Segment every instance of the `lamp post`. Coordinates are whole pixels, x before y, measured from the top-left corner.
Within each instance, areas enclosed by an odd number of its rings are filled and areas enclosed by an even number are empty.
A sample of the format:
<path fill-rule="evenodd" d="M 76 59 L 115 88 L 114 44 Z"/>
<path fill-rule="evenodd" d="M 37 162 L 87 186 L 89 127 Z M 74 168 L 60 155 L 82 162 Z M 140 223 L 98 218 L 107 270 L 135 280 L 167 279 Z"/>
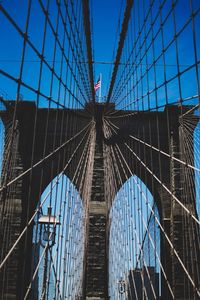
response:
<path fill-rule="evenodd" d="M 121 278 L 118 282 L 118 290 L 120 295 L 122 296 L 122 294 L 126 294 L 126 280 L 125 280 Z"/>
<path fill-rule="evenodd" d="M 55 242 L 56 230 L 56 226 L 60 224 L 60 222 L 56 220 L 56 217 L 51 214 L 52 212 L 52 207 L 48 207 L 47 210 L 47 215 L 43 215 L 39 218 L 38 222 L 41 226 L 40 227 L 40 236 L 42 236 L 42 230 L 43 232 L 43 236 L 41 240 L 41 244 L 43 248 L 47 248 L 45 249 L 44 264 L 44 271 L 43 275 L 42 292 L 42 300 L 46 300 L 46 282 L 47 278 L 48 262 L 48 250 L 54 246 Z M 43 243 L 42 241 L 43 238 Z"/>

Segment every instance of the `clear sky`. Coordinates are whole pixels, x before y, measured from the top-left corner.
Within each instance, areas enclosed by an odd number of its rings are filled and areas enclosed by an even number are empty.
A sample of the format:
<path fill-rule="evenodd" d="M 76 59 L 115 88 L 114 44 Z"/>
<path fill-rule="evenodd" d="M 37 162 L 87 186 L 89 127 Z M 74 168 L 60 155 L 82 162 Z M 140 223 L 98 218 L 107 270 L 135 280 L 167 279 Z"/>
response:
<path fill-rule="evenodd" d="M 141 29 L 140 25 L 143 21 L 151 0 L 134 0 L 135 18 L 132 19 L 137 32 L 135 37 L 129 27 L 129 45 L 131 50 L 139 35 L 139 42 L 135 47 L 130 66 L 126 71 L 131 73 L 131 79 L 123 90 L 125 95 L 124 102 L 136 101 L 140 104 L 144 105 L 143 109 L 156 109 L 155 98 L 162 104 L 178 102 L 181 94 L 182 99 L 190 97 L 191 102 L 184 100 L 186 104 L 195 104 L 200 100 L 192 98 L 199 92 L 197 82 L 200 78 L 196 75 L 200 70 L 199 64 L 200 58 L 200 13 L 196 13 L 192 22 L 190 5 L 193 4 L 193 13 L 200 9 L 200 0 L 180 0 L 176 2 L 175 14 L 171 13 L 173 0 L 162 1 L 157 0 L 153 1 L 155 8 L 151 12 L 155 22 L 152 27 L 151 21 Z M 95 83 L 102 73 L 102 96 L 106 96 L 110 81 L 124 13 L 126 0 L 91 0 L 91 16 L 94 79 Z M 8 20 L 0 10 L 0 69 L 9 76 L 0 73 L 0 93 L 4 98 L 16 100 L 17 84 L 12 78 L 16 79 L 19 75 L 23 44 L 23 40 L 20 36 L 16 28 L 25 32 L 28 0 L 2 0 L 0 2 L 13 20 L 15 24 Z M 37 91 L 40 66 L 40 61 L 37 54 L 27 45 L 22 79 L 30 88 L 21 87 L 20 92 L 24 100 L 36 100 L 37 94 L 31 88 Z M 41 53 L 45 20 L 39 0 L 32 0 L 32 4 L 28 34 L 29 39 L 36 49 Z M 50 96 L 54 99 L 58 99 L 58 91 L 59 85 L 58 80 L 54 78 L 51 90 L 52 72 L 44 65 L 40 89 L 45 96 Z M 48 28 L 44 54 L 45 58 L 52 67 L 54 36 Z M 49 16 L 55 27 L 57 6 L 56 0 L 50 0 Z M 160 18 L 156 18 L 154 14 L 161 14 L 158 6 L 163 2 L 162 17 L 166 20 L 161 33 Z M 55 70 L 59 75 L 61 56 L 58 50 L 55 60 Z M 137 11 L 138 7 L 142 5 L 146 5 L 140 20 Z M 195 163 L 199 168 L 199 147 L 195 152 Z M 48 100 L 40 96 L 42 104 L 49 105 Z M 64 100 L 64 90 L 61 89 L 59 98 Z M 151 33 L 145 40 L 145 33 L 151 27 Z M 127 89 L 133 89 L 132 93 L 127 96 Z M 165 48 L 165 67 L 162 52 Z M 176 34 L 174 30 L 174 14 L 176 22 Z M 154 64 L 156 72 L 152 66 L 147 72 L 148 66 Z M 180 71 L 177 67 L 177 55 L 178 56 Z M 154 39 L 154 54 L 151 45 Z M 173 38 L 177 33 L 176 43 Z M 62 36 L 62 28 L 58 35 Z M 144 53 L 144 60 L 140 59 Z M 123 64 L 119 69 L 123 71 Z M 197 189 L 197 195 L 199 201 L 199 193 Z M 40 1 L 46 4 L 47 0 Z M 137 50 L 139 55 L 134 56 Z M 199 127 L 197 132 L 199 140 Z M 198 178 L 197 188 L 200 183 Z M 70 79 L 66 79 L 68 84 Z M 162 33 L 164 37 L 162 42 Z"/>
<path fill-rule="evenodd" d="M 92 23 L 93 31 L 92 39 L 93 43 L 94 53 L 94 65 L 95 81 L 97 81 L 100 73 L 102 74 L 102 96 L 106 95 L 108 85 L 110 78 L 110 73 L 112 69 L 113 65 L 108 63 L 114 62 L 115 56 L 115 51 L 118 44 L 118 40 L 120 31 L 121 22 L 123 19 L 124 6 L 125 1 L 119 0 L 101 0 L 103 1 L 91 0 L 91 10 L 93 17 Z M 104 62 L 107 64 L 100 64 L 97 62 Z"/>
<path fill-rule="evenodd" d="M 110 73 L 112 65 L 108 63 L 115 61 L 114 60 L 115 55 L 114 50 L 117 46 L 120 29 L 120 19 L 122 22 L 124 10 L 125 2 L 126 1 L 118 0 L 101 1 L 93 0 L 91 2 L 92 34 L 92 41 L 94 65 L 94 81 L 96 82 L 101 72 L 102 76 L 102 95 L 105 97 Z M 11 24 L 1 12 L 0 15 L 0 35 L 1 39 L 0 60 L 0 68 L 12 75 L 17 76 L 19 72 L 22 49 L 23 43 L 17 32 Z M 44 22 L 44 17 L 39 4 L 38 1 L 32 1 L 31 13 L 28 34 L 30 39 L 39 50 L 41 50 L 41 46 Z M 3 6 L 23 31 L 25 31 L 25 28 L 28 0 L 1 0 Z M 39 60 L 35 53 L 28 47 L 27 48 L 25 59 L 24 78 L 26 78 L 26 82 L 35 88 L 37 85 L 37 75 L 39 72 Z M 14 99 L 16 95 L 16 84 L 0 74 L 0 93 L 5 97 L 6 93 L 8 98 Z M 53 41 L 50 36 L 47 39 L 48 51 L 45 52 L 45 57 L 52 61 Z M 50 17 L 55 21 L 56 16 L 55 3 L 54 1 L 50 1 Z M 30 90 L 28 91 L 22 88 L 22 93 L 25 99 L 34 99 L 35 95 Z M 46 72 L 46 86 L 50 80 L 50 73 Z M 103 65 L 101 62 L 107 63 Z"/>
<path fill-rule="evenodd" d="M 101 72 L 102 74 L 102 95 L 106 96 L 113 65 L 108 63 L 114 61 L 119 38 L 119 34 L 124 13 L 125 1 L 121 0 L 91 0 L 92 36 L 92 40 L 94 63 L 94 81 L 96 82 Z M 0 55 L 0 69 L 17 78 L 19 72 L 23 41 L 12 24 L 6 18 L 1 12 L 0 14 L 0 38 L 1 42 Z M 29 38 L 34 45 L 41 51 L 44 21 L 44 17 L 39 2 L 34 0 L 32 4 L 28 34 Z M 181 70 L 194 63 L 194 53 L 192 27 L 192 23 L 190 22 L 178 39 L 180 71 Z M 0 2 L 24 33 L 28 0 L 4 0 Z M 26 83 L 36 89 L 38 84 L 39 64 L 38 56 L 27 46 L 23 76 Z M 182 0 L 177 2 L 176 7 L 176 16 L 177 32 L 181 29 L 186 22 L 191 13 L 190 4 L 190 0 Z M 184 73 L 181 78 L 181 84 L 182 96 L 186 97 L 197 94 L 196 83 L 188 78 L 195 75 L 195 67 L 189 71 Z M 166 69 L 167 80 L 177 74 L 175 44 L 173 43 L 166 52 L 165 58 L 167 66 Z M 8 94 L 7 98 L 15 99 L 17 84 L 0 73 L 0 94 Z M 171 13 L 164 27 L 164 39 L 165 47 L 172 39 L 174 34 L 173 23 L 173 16 Z M 176 79 L 168 83 L 168 96 L 170 101 L 179 97 L 177 80 Z M 196 36 L 197 59 L 200 59 L 200 44 L 199 40 L 200 32 L 200 18 L 198 13 L 194 21 Z M 45 52 L 45 58 L 52 62 L 53 50 L 53 42 L 52 35 L 48 33 Z M 43 93 L 48 94 L 49 87 L 51 79 L 51 72 L 44 70 L 44 78 L 42 78 L 42 84 L 41 89 Z M 157 85 L 162 84 L 164 71 L 162 58 L 157 61 L 156 72 L 158 73 L 157 80 Z M 50 1 L 50 6 L 49 11 L 51 20 L 55 23 L 56 15 L 56 1 Z M 24 99 L 31 100 L 35 99 L 35 93 L 22 87 L 21 90 Z M 171 7 L 172 1 L 166 1 L 162 11 L 163 18 L 165 18 Z M 157 54 L 161 53 L 161 38 L 160 33 L 155 41 L 155 50 Z M 158 90 L 158 96 L 161 102 L 165 95 L 163 87 Z M 149 89 L 151 90 L 155 83 L 151 70 L 150 73 L 150 84 Z M 199 0 L 193 0 L 192 3 L 194 12 L 199 6 Z M 56 98 L 58 85 L 54 81 L 53 97 Z M 159 18 L 154 27 L 154 33 L 159 27 Z M 155 7 L 160 1 L 154 1 Z M 151 59 L 151 54 L 149 50 L 148 58 Z M 57 69 L 60 63 L 56 63 Z M 155 98 L 154 93 L 150 96 Z M 144 82 L 142 87 L 146 88 Z M 59 54 L 56 60 L 59 61 Z M 140 2 L 136 1 L 134 5 Z M 42 1 L 46 4 L 46 0 Z M 154 11 L 156 12 L 157 6 Z"/>

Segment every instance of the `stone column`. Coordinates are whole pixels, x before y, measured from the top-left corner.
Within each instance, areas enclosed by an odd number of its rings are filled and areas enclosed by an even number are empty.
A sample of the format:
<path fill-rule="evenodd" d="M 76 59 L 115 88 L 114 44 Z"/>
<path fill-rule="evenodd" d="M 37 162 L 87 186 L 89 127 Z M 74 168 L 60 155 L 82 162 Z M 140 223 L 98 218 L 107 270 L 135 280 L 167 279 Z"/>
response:
<path fill-rule="evenodd" d="M 85 291 L 86 299 L 90 300 L 103 299 L 108 299 L 108 280 L 107 253 L 107 204 L 105 200 L 104 185 L 104 167 L 103 154 L 102 119 L 102 111 L 103 107 L 96 107 L 96 139 L 94 160 L 93 175 L 92 184 L 91 197 L 89 205 L 89 218 L 88 231 L 87 244 L 86 263 L 85 286 Z"/>
<path fill-rule="evenodd" d="M 5 258 L 9 251 L 20 234 L 21 230 L 22 201 L 22 179 L 19 179 L 11 185 L 3 189 L 0 194 L 0 243 L 0 247 L 1 261 Z M 6 116 L 8 117 L 4 119 L 5 131 L 5 138 L 10 142 L 5 143 L 4 152 L 4 156 L 2 164 L 3 165 L 2 169 L 1 180 L 2 186 L 4 186 L 13 179 L 23 173 L 23 166 L 21 156 L 19 152 L 19 134 L 18 121 L 16 121 L 14 130 L 7 124 L 12 124 L 9 119 L 9 115 Z M 4 265 L 0 272 L 0 298 L 10 300 L 18 299 L 19 274 L 20 264 L 20 243 L 18 243 L 13 252 Z M 13 138 L 10 134 L 13 133 Z"/>
<path fill-rule="evenodd" d="M 171 200 L 171 214 L 170 237 L 174 249 L 171 249 L 172 273 L 172 289 L 176 300 L 199 299 L 191 282 L 192 281 L 198 290 L 197 276 L 198 278 L 199 269 L 197 259 L 197 255 L 199 255 L 199 240 L 197 227 L 194 221 L 188 213 L 180 205 L 172 195 Z M 195 195 L 193 198 L 188 187 L 192 181 L 195 186 L 194 172 L 191 170 L 189 177 L 185 176 L 185 172 L 187 171 L 184 166 L 175 160 L 171 160 L 170 170 L 171 174 L 171 193 L 194 215 L 196 215 L 195 208 Z M 183 150 L 180 143 L 181 134 L 178 114 L 176 111 L 171 117 L 171 127 L 170 148 L 172 156 L 185 161 L 183 154 Z M 190 148 L 190 156 L 193 157 L 193 155 Z M 182 262 L 186 270 L 181 265 Z M 194 185 L 193 188 L 195 190 Z"/>

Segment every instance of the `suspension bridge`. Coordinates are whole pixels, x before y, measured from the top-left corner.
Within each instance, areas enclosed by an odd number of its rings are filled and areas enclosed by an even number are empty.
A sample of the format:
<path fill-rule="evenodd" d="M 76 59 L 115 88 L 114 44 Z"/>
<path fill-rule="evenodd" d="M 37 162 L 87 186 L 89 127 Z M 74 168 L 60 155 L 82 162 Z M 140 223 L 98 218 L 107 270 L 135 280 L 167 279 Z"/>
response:
<path fill-rule="evenodd" d="M 111 14 L 119 7 L 116 29 L 115 45 L 103 45 L 113 49 L 113 61 L 99 61 L 95 59 L 95 18 L 98 12 L 97 2 L 90 0 L 25 0 L 17 2 L 2 0 L 0 4 L 0 35 L 1 39 L 0 56 L 0 218 L 0 299 L 5 300 L 58 300 L 95 300 L 158 299 L 195 300 L 200 299 L 200 147 L 200 4 L 198 0 L 142 0 L 100 1 L 102 6 L 112 2 Z M 110 67 L 105 95 L 99 95 L 95 87 L 97 65 Z"/>

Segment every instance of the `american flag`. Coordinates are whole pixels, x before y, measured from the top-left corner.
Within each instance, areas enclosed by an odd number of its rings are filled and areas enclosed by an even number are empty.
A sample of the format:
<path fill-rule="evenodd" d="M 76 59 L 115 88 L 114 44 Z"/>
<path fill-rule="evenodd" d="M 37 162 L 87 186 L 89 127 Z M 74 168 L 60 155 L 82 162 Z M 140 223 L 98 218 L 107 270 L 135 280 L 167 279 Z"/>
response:
<path fill-rule="evenodd" d="M 95 93 L 101 86 L 101 84 L 100 75 L 99 78 L 97 82 L 94 86 Z"/>

